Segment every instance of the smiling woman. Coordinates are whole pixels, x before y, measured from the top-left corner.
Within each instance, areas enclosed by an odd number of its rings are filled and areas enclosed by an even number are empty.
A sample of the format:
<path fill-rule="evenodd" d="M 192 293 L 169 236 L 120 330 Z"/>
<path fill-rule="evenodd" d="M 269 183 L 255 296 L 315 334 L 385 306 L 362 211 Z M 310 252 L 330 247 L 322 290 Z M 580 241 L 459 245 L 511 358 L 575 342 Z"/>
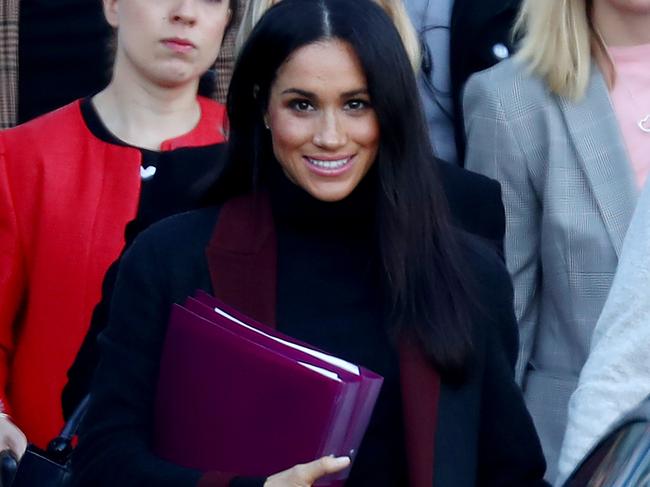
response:
<path fill-rule="evenodd" d="M 143 233 L 121 262 L 108 328 L 101 337 L 102 357 L 91 392 L 92 403 L 84 422 L 73 466 L 76 486 L 228 486 L 305 487 L 350 465 L 350 458 L 316 458 L 308 451 L 281 472 L 262 471 L 243 459 L 238 472 L 228 472 L 222 458 L 214 458 L 212 472 L 157 456 L 157 431 L 168 426 L 155 418 L 160 359 L 171 307 L 201 289 L 210 292 L 259 321 L 276 326 L 281 332 L 380 374 L 385 382 L 345 483 L 346 487 L 411 487 L 543 486 L 544 464 L 535 431 L 511 372 L 515 356 L 504 349 L 504 343 L 516 343 L 510 284 L 505 270 L 491 249 L 450 225 L 417 93 L 415 75 L 396 28 L 381 8 L 367 0 L 284 0 L 268 10 L 251 33 L 237 60 L 228 96 L 229 139 L 225 172 L 210 191 L 216 206 L 171 217 Z M 240 421 L 258 421 L 257 410 L 265 405 L 242 403 Z M 298 401 L 303 391 L 285 392 L 280 380 L 276 391 Z M 194 405 L 204 398 L 192 396 L 177 399 Z M 217 394 L 233 394 L 228 388 L 213 387 Z M 218 237 L 225 233 L 232 237 L 225 247 Z M 225 374 L 238 381 L 237 369 L 230 368 Z"/>
<path fill-rule="evenodd" d="M 88 329 L 94 307 L 100 300 L 105 273 L 111 268 L 104 283 L 104 302 L 96 309 L 92 327 L 102 328 L 117 264 L 111 265 L 139 231 L 163 216 L 199 207 L 202 195 L 194 193 L 194 184 L 208 173 L 217 173 L 224 133 L 224 106 L 196 95 L 200 76 L 211 66 L 219 51 L 222 37 L 232 15 L 228 0 L 103 0 L 106 21 L 116 29 L 117 43 L 112 80 L 104 90 L 18 127 L 0 133 L 0 347 L 0 397 L 6 414 L 0 416 L 0 446 L 22 455 L 26 439 L 42 447 L 59 432 L 63 422 L 60 400 L 67 372 Z M 74 390 L 79 399 L 84 394 L 96 360 L 94 356 L 81 367 L 85 380 Z"/>
<path fill-rule="evenodd" d="M 370 102 L 366 80 L 357 56 L 348 44 L 333 40 L 308 45 L 296 51 L 279 70 L 272 89 L 265 119 L 271 134 L 274 154 L 291 181 L 300 186 L 317 199 L 325 201 L 338 201 L 349 195 L 364 177 L 375 160 L 379 142 L 379 123 Z"/>

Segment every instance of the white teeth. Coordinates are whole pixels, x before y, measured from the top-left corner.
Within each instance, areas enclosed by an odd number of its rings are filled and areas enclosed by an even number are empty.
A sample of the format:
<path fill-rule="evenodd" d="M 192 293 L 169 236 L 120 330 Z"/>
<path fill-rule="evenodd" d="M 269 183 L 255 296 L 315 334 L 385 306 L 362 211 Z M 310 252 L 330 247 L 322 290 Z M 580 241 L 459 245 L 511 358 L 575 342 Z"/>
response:
<path fill-rule="evenodd" d="M 338 160 L 326 161 L 308 158 L 309 163 L 320 168 L 333 170 L 341 168 L 349 162 L 349 158 Z"/>

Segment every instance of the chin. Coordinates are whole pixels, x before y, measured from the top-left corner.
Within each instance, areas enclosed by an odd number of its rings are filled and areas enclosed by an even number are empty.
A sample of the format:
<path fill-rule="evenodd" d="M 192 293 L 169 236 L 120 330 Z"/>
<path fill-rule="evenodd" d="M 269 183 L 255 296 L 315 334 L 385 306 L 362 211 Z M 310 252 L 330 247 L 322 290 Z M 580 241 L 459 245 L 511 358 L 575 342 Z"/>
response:
<path fill-rule="evenodd" d="M 310 195 L 316 199 L 325 202 L 335 202 L 343 200 L 353 192 L 357 185 L 349 185 L 342 187 L 311 187 L 305 188 Z"/>
<path fill-rule="evenodd" d="M 201 75 L 200 71 L 192 69 L 187 69 L 187 66 L 168 66 L 167 69 L 161 69 L 155 74 L 159 85 L 171 88 L 182 86 L 195 81 L 199 79 Z"/>

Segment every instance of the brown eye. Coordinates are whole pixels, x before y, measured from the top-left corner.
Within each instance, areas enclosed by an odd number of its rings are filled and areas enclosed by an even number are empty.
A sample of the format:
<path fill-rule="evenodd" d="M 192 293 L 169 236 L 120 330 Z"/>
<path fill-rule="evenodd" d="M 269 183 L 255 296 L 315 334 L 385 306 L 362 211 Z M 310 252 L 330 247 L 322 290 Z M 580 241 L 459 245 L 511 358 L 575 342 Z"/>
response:
<path fill-rule="evenodd" d="M 294 110 L 300 112 L 306 112 L 315 110 L 315 109 L 311 103 L 307 100 L 292 100 L 289 106 Z"/>
<path fill-rule="evenodd" d="M 346 110 L 357 111 L 365 109 L 370 107 L 370 103 L 368 101 L 359 99 L 354 99 L 356 100 L 351 100 L 346 103 L 345 108 Z"/>

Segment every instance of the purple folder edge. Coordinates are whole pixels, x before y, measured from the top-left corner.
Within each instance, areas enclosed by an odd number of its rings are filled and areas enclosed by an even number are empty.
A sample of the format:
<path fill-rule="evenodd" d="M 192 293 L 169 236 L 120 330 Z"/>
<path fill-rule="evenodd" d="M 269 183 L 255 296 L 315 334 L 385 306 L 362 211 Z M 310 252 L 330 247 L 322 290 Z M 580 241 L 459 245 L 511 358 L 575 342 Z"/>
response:
<path fill-rule="evenodd" d="M 174 321 L 170 323 L 170 330 L 174 329 L 178 330 L 178 326 L 182 326 L 182 323 L 189 319 L 195 323 L 199 323 L 199 326 L 213 326 L 216 324 L 206 319 L 182 306 L 175 304 L 172 309 L 172 316 Z M 227 327 L 219 327 L 223 328 L 223 332 L 227 333 L 231 336 L 239 336 Z M 237 338 L 245 340 L 255 347 L 261 347 L 261 345 L 255 342 L 240 336 Z M 353 404 L 347 406 L 347 409 L 352 409 L 356 395 L 354 393 L 350 395 Z M 304 369 L 299 366 L 299 370 L 307 373 L 309 369 Z M 337 404 L 336 411 L 340 411 L 341 404 Z M 342 419 L 343 424 L 345 424 L 345 417 L 341 416 L 338 418 Z M 340 433 L 337 441 L 341 441 L 341 436 Z M 332 418 L 339 415 L 334 412 Z M 335 484 L 327 484 L 331 486 Z"/>
<path fill-rule="evenodd" d="M 272 353 L 287 357 L 295 361 L 304 363 L 328 370 L 333 369 L 331 365 L 305 352 L 291 348 L 287 346 L 271 340 L 254 331 L 233 323 L 225 317 L 217 313 L 209 306 L 193 298 L 188 298 L 184 304 L 183 308 L 209 321 L 213 324 L 224 328 L 268 350 Z M 358 397 L 362 390 L 363 383 L 362 378 L 344 369 L 337 369 L 335 371 L 346 385 L 346 393 L 339 406 L 338 413 L 340 420 L 335 423 L 336 427 L 325 440 L 320 450 L 326 455 L 331 454 L 336 456 L 347 455 L 346 445 L 348 430 L 347 426 L 355 420 L 354 411 L 361 404 Z"/>
<path fill-rule="evenodd" d="M 356 457 L 357 450 L 362 440 L 371 418 L 374 407 L 383 383 L 383 377 L 363 367 L 358 366 L 360 371 L 360 388 L 354 410 L 358 413 L 350 421 L 351 428 L 347 432 L 341 450 L 350 457 L 351 461 L 350 467 L 337 475 L 325 477 L 314 485 L 321 486 L 330 485 L 330 481 L 346 478 Z M 276 329 L 246 316 L 217 298 L 202 290 L 197 290 L 193 297 L 210 308 L 219 308 L 239 320 L 266 333 L 281 339 L 286 339 L 303 346 L 326 353 L 311 345 L 283 334 Z M 212 311 L 215 316 L 220 316 L 216 311 Z"/>

